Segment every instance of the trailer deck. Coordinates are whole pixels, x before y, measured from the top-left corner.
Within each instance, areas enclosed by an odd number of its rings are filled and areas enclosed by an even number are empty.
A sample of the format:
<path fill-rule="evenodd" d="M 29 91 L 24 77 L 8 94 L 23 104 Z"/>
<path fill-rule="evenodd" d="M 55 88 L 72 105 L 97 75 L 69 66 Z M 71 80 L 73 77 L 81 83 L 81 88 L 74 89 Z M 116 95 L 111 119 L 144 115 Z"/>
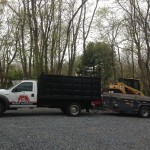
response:
<path fill-rule="evenodd" d="M 138 113 L 141 117 L 145 117 L 145 118 L 150 116 L 150 97 L 146 96 L 141 96 L 128 94 L 124 94 L 114 93 L 104 92 L 102 96 L 103 102 L 103 109 L 106 110 L 104 109 L 109 109 L 115 111 L 123 113 Z M 146 114 L 140 114 L 143 113 L 146 111 L 147 116 L 144 115 Z"/>

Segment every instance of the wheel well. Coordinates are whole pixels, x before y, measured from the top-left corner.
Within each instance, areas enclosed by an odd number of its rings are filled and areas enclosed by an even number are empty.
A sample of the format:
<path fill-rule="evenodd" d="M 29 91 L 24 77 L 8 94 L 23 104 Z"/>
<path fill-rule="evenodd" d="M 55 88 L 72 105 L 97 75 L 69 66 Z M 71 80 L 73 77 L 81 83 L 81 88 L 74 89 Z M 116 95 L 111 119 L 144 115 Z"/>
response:
<path fill-rule="evenodd" d="M 90 106 L 91 102 L 89 101 L 90 102 L 77 101 L 73 101 L 68 103 L 67 102 L 67 106 L 71 104 L 76 104 L 80 105 L 81 109 L 90 108 Z"/>
<path fill-rule="evenodd" d="M 3 104 L 4 108 L 5 110 L 6 108 L 6 104 L 3 99 L 0 98 L 0 103 Z"/>
<path fill-rule="evenodd" d="M 139 112 L 141 108 L 144 107 L 148 107 L 150 110 L 150 105 L 141 105 L 139 108 Z"/>
<path fill-rule="evenodd" d="M 69 106 L 71 104 L 76 104 L 80 105 L 81 109 L 90 108 L 91 108 L 91 101 L 83 101 L 75 100 L 71 100 L 66 102 L 62 105 L 59 105 L 60 108 L 64 108 L 65 106 L 65 108 Z"/>

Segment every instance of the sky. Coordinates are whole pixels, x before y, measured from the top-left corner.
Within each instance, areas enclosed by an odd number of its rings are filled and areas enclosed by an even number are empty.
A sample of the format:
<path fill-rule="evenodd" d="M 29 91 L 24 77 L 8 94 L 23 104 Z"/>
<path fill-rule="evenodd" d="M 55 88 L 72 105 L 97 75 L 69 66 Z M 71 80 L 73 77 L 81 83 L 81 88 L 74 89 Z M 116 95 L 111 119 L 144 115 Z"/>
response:
<path fill-rule="evenodd" d="M 98 35 L 99 37 L 98 33 L 95 28 L 94 21 L 93 22 L 93 23 L 87 39 L 87 43 L 93 41 L 93 42 L 97 40 L 98 40 Z M 97 10 L 104 7 L 115 7 L 114 1 L 116 0 L 99 0 L 99 2 Z M 82 46 L 82 41 L 79 41 L 78 49 L 78 53 L 79 55 L 82 54 L 83 51 Z M 95 6 L 96 5 L 91 5 L 91 8 L 90 8 L 92 11 L 89 11 L 87 15 L 88 16 L 92 16 L 93 11 L 93 10 Z M 80 5 L 81 1 L 81 0 L 78 0 Z M 87 1 L 90 2 L 91 4 L 91 1 L 89 0 Z M 95 2 L 93 1 L 92 1 L 93 4 Z"/>

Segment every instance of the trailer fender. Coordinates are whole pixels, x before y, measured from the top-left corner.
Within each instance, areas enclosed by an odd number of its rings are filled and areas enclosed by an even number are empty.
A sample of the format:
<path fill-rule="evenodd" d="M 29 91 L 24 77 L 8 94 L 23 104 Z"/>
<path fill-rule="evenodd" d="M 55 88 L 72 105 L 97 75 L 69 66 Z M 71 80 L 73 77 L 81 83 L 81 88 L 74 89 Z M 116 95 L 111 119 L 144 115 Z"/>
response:
<path fill-rule="evenodd" d="M 0 101 L 4 106 L 4 107 L 6 111 L 9 107 L 9 102 L 8 98 L 3 95 L 0 95 Z"/>
<path fill-rule="evenodd" d="M 139 111 L 141 107 L 145 106 L 150 108 L 150 104 L 140 104 L 138 105 L 138 109 Z"/>

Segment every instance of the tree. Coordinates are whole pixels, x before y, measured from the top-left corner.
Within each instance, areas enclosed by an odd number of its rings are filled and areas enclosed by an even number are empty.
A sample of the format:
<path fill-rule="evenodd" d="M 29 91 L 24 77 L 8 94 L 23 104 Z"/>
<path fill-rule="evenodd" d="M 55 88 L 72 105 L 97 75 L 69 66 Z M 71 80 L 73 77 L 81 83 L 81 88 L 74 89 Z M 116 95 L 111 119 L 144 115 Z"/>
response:
<path fill-rule="evenodd" d="M 99 0 L 96 0 L 93 12 L 92 11 L 92 15 L 89 21 L 89 23 L 85 20 L 88 20 L 87 13 L 87 7 L 89 7 L 85 4 L 83 8 L 84 8 L 83 10 L 84 12 L 83 19 L 82 23 L 83 21 L 82 29 L 83 43 L 83 54 L 85 54 L 86 50 L 86 41 L 88 37 L 89 33 L 91 29 L 92 23 L 97 9 L 99 2 Z M 85 71 L 86 71 L 84 67 L 83 70 L 83 75 Z M 83 62 L 84 64 L 84 60 L 83 58 Z M 89 5 L 91 5 L 90 3 Z"/>
<path fill-rule="evenodd" d="M 88 0 L 84 0 L 78 5 L 74 5 L 78 3 L 74 0 L 70 1 L 59 0 L 53 1 L 45 0 L 46 1 L 31 0 L 33 1 L 27 0 L 17 0 L 14 5 L 11 1 L 7 1 L 7 6 L 11 11 L 13 15 L 18 30 L 17 34 L 18 42 L 17 47 L 25 78 L 26 77 L 31 77 L 32 75 L 36 77 L 42 72 L 54 74 L 61 74 L 64 62 L 67 54 L 67 49 L 70 54 L 69 57 L 69 61 L 68 74 L 72 75 L 73 71 L 74 63 L 76 55 L 76 47 L 77 39 L 79 31 L 80 24 L 82 17 L 82 11 L 83 7 Z"/>
<path fill-rule="evenodd" d="M 141 2 L 140 0 L 132 0 L 124 1 L 116 0 L 120 7 L 124 10 L 125 14 L 126 26 L 128 27 L 128 31 L 130 31 L 128 35 L 132 40 L 133 42 L 133 46 L 135 47 L 137 56 L 138 56 L 138 64 L 141 71 L 141 78 L 143 82 L 145 89 L 145 93 L 148 94 L 150 93 L 150 51 L 149 38 L 150 40 L 150 26 L 149 22 L 150 16 L 150 2 L 149 0 L 145 0 Z"/>
<path fill-rule="evenodd" d="M 116 12 L 115 12 L 108 7 L 100 8 L 97 14 L 97 26 L 99 33 L 99 37 L 101 40 L 105 40 L 110 45 L 112 52 L 112 56 L 111 58 L 113 71 L 113 75 L 114 83 L 117 79 L 116 70 L 116 64 L 115 62 L 116 58 L 114 54 L 116 53 L 116 49 L 118 49 L 118 53 L 119 61 L 120 66 L 121 66 L 120 57 L 120 51 L 118 45 L 121 41 L 117 39 L 120 39 L 118 38 L 120 34 L 121 26 L 122 19 L 118 18 Z M 121 74 L 123 74 L 122 72 Z M 122 68 L 121 69 L 122 71 Z"/>
<path fill-rule="evenodd" d="M 112 55 L 112 51 L 110 45 L 103 42 L 89 42 L 86 48 L 85 55 L 84 53 L 81 57 L 81 63 L 79 65 L 78 70 L 78 74 L 82 75 L 83 72 L 82 69 L 86 68 L 85 73 L 86 76 L 96 76 L 101 77 L 102 83 L 103 86 L 107 85 L 110 81 L 112 78 L 112 73 L 113 69 L 111 63 L 112 65 L 112 61 L 111 59 Z"/>

